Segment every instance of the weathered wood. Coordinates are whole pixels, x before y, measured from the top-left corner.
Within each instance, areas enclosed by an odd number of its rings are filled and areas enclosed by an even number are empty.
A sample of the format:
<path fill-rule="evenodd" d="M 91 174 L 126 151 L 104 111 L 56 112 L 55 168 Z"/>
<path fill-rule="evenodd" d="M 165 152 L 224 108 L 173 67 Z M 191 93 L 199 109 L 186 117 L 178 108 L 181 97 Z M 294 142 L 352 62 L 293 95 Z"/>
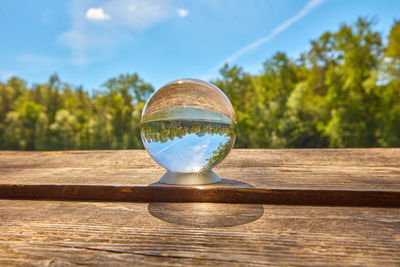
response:
<path fill-rule="evenodd" d="M 0 265 L 66 266 L 71 265 L 127 265 L 137 264 L 160 265 L 164 264 L 191 265 L 209 264 L 215 266 L 250 265 L 321 265 L 398 266 L 400 262 L 400 209 L 385 208 L 332 207 L 236 204 L 196 203 L 127 203 L 44 201 L 10 200 L 0 200 Z"/>
<path fill-rule="evenodd" d="M 311 205 L 373 206 L 390 207 L 400 207 L 400 192 L 376 191 L 334 190 L 315 190 L 293 189 L 264 189 L 232 187 L 227 187 L 223 185 L 199 186 L 194 187 L 178 186 L 111 186 L 89 185 L 0 185 L 0 198 L 15 199 L 36 199 L 59 200 L 85 200 L 108 201 L 156 202 L 203 202 L 226 203 L 282 204 Z"/>
<path fill-rule="evenodd" d="M 400 206 L 400 149 L 355 149 L 333 150 L 305 149 L 307 150 L 235 150 L 215 171 L 225 178 L 235 178 L 212 185 L 188 187 L 176 186 L 160 187 L 153 183 L 165 172 L 151 160 L 144 150 L 121 151 L 77 151 L 55 152 L 0 152 L 0 198 L 101 200 L 110 201 L 145 201 L 190 202 L 195 201 L 208 202 L 289 204 L 328 205 L 379 206 Z"/>
<path fill-rule="evenodd" d="M 222 178 L 240 181 L 261 189 L 304 189 L 386 191 L 400 191 L 400 149 L 297 149 L 280 150 L 264 149 L 262 150 L 233 150 L 227 158 L 213 170 Z M 140 150 L 130 150 L 128 151 L 82 151 L 48 152 L 0 152 L 0 184 L 68 184 L 146 186 L 156 182 L 166 172 L 154 162 L 148 155 L 146 151 Z"/>
<path fill-rule="evenodd" d="M 236 150 L 214 170 L 225 180 L 222 184 L 190 187 L 174 186 L 162 186 L 155 184 L 164 171 L 151 160 L 145 151 L 0 152 L 0 195 L 4 197 L 35 198 L 67 198 L 81 201 L 0 200 L 0 265 L 66 266 L 71 265 L 198 265 L 203 264 L 223 266 L 241 265 L 345 265 L 400 266 L 400 208 L 386 208 L 325 206 L 319 205 L 398 205 L 400 188 L 400 149 L 368 149 L 322 150 Z M 205 203 L 179 203 L 153 202 L 149 203 L 105 202 L 103 199 L 135 201 L 202 201 L 262 203 L 279 203 L 280 205 Z M 287 206 L 288 203 L 305 204 L 309 206 Z M 97 202 L 85 202 L 81 199 L 97 200 Z"/>

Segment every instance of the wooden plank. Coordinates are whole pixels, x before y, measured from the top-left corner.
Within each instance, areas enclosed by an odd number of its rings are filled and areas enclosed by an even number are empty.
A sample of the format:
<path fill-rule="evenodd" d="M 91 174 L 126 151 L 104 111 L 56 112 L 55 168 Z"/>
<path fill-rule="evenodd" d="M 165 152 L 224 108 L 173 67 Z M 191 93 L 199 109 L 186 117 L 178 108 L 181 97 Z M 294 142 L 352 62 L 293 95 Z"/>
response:
<path fill-rule="evenodd" d="M 0 185 L 0 198 L 15 199 L 36 199 L 59 200 L 84 200 L 107 201 L 155 202 L 202 202 L 225 203 L 242 203 L 275 204 L 318 205 L 365 206 L 388 207 L 400 207 L 400 192 L 376 191 L 332 190 L 277 189 L 263 189 L 251 188 L 229 187 L 223 184 L 189 187 L 183 186 L 112 186 L 90 185 Z"/>
<path fill-rule="evenodd" d="M 130 201 L 204 202 L 292 204 L 323 205 L 384 206 L 400 206 L 400 149 L 347 149 L 333 150 L 308 149 L 304 150 L 236 150 L 215 170 L 223 177 L 236 178 L 232 180 L 226 179 L 214 185 L 187 187 L 177 186 L 161 187 L 154 184 L 164 171 L 151 160 L 144 150 L 122 151 L 81 151 L 37 152 L 0 152 L 0 198 L 63 199 Z"/>
<path fill-rule="evenodd" d="M 264 149 L 254 150 L 233 150 L 227 158 L 215 168 L 215 172 L 224 179 L 241 181 L 260 189 L 354 190 L 359 191 L 400 191 L 400 149 L 288 149 L 282 150 Z M 144 150 L 130 150 L 128 151 L 82 151 L 48 152 L 26 152 L 4 151 L 0 152 L 0 184 L 39 184 L 72 185 L 77 184 L 98 185 L 133 186 L 146 186 L 158 181 L 165 171 L 154 162 Z"/>
<path fill-rule="evenodd" d="M 0 200 L 0 265 L 53 265 L 127 265 L 131 264 L 150 265 L 196 265 L 205 264 L 222 266 L 243 265 L 325 265 L 398 266 L 400 262 L 400 208 L 379 208 L 266 205 L 246 204 L 186 203 L 149 203 L 39 201 L 17 200 Z"/>

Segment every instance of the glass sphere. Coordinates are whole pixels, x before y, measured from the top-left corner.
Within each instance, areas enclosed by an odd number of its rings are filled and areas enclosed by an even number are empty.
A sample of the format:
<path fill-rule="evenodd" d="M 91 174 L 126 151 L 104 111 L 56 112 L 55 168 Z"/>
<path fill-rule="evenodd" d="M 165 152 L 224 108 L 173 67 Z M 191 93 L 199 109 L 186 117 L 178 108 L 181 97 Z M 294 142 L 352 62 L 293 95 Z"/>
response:
<path fill-rule="evenodd" d="M 160 165 L 171 172 L 184 173 L 196 173 L 210 170 L 227 156 L 234 144 L 236 136 L 236 116 L 233 108 L 228 98 L 222 91 L 212 84 L 196 79 L 180 79 L 167 84 L 154 93 L 147 102 L 143 110 L 141 120 L 141 136 L 144 146 L 152 158 Z"/>

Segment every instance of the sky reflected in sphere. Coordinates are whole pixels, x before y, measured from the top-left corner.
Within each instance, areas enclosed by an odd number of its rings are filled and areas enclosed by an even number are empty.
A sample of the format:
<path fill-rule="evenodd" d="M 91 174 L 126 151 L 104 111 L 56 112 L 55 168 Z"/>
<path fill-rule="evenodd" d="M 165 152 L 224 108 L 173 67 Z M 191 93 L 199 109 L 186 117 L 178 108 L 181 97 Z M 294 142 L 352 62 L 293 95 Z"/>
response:
<path fill-rule="evenodd" d="M 167 84 L 155 93 L 148 101 L 143 111 L 141 122 L 141 137 L 146 150 L 157 163 L 169 171 L 185 173 L 193 173 L 210 170 L 227 156 L 234 144 L 236 135 L 236 117 L 233 109 L 228 99 L 221 90 L 210 84 L 199 80 L 189 79 L 184 79 Z"/>

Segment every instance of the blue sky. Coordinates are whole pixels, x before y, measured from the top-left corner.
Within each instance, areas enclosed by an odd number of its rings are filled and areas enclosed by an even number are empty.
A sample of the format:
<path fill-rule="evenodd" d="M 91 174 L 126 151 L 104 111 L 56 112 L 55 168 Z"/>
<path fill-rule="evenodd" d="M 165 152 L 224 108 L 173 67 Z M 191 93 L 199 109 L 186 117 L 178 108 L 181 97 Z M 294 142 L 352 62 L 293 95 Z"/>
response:
<path fill-rule="evenodd" d="M 125 73 L 136 73 L 157 88 L 170 81 L 185 77 L 199 78 L 207 80 L 215 78 L 221 65 L 225 62 L 242 66 L 245 70 L 254 74 L 262 71 L 262 63 L 277 51 L 282 51 L 294 58 L 309 48 L 310 40 L 318 38 L 323 32 L 336 30 L 340 24 L 353 22 L 360 16 L 377 17 L 375 28 L 386 37 L 395 19 L 400 20 L 400 1 L 378 0 L 224 0 L 183 0 L 179 1 L 157 0 L 110 0 L 98 1 L 84 0 L 58 1 L 2 0 L 0 7 L 0 80 L 4 81 L 14 74 L 32 83 L 46 82 L 51 74 L 58 73 L 61 79 L 78 86 L 82 85 L 88 90 L 96 89 L 109 78 Z"/>

